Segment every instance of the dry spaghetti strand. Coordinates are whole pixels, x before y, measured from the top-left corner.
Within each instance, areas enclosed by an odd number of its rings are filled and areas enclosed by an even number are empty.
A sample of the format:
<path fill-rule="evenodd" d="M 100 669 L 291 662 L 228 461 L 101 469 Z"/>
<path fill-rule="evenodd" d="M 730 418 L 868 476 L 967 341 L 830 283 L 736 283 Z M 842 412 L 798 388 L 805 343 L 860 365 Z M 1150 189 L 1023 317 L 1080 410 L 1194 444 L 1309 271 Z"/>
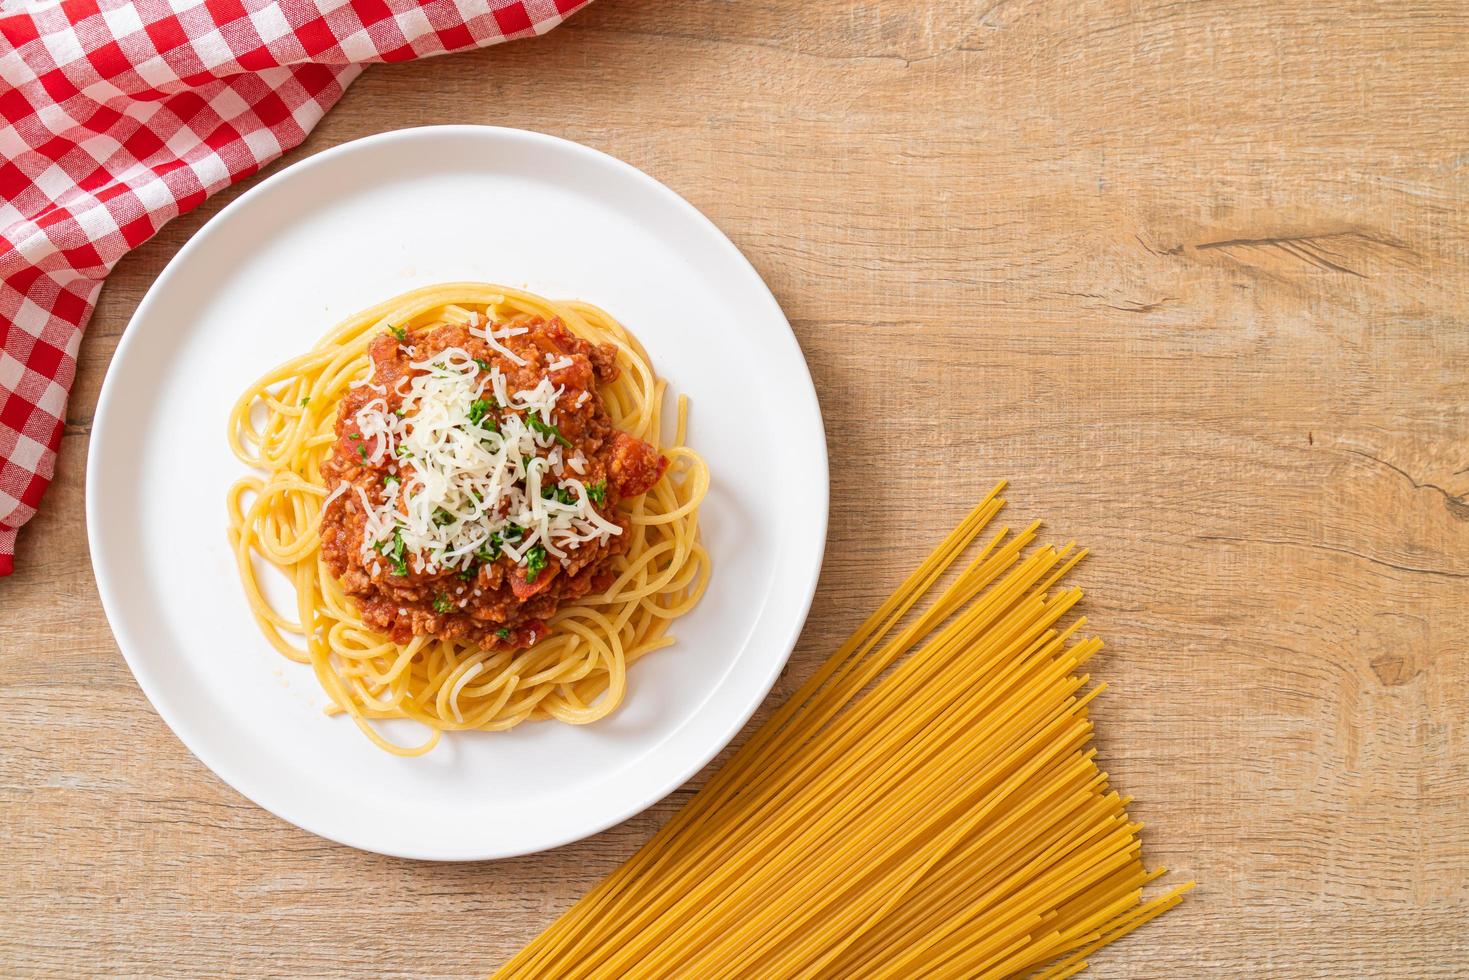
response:
<path fill-rule="evenodd" d="M 685 444 L 687 403 L 678 401 L 672 442 L 663 439 L 665 387 L 636 338 L 607 313 L 587 303 L 554 301 L 506 287 L 474 282 L 419 288 L 338 323 L 313 349 L 269 371 L 240 395 L 229 419 L 229 442 L 237 458 L 259 472 L 238 481 L 228 492 L 229 535 L 247 600 L 263 634 L 282 655 L 312 667 L 335 712 L 346 712 L 372 741 L 397 755 L 429 752 L 443 731 L 508 729 L 528 720 L 551 718 L 574 724 L 590 723 L 612 712 L 623 699 L 630 664 L 672 642 L 668 624 L 697 604 L 708 583 L 711 561 L 699 538 L 698 508 L 709 487 L 709 472 L 702 458 Z M 607 591 L 562 608 L 550 621 L 551 635 L 526 651 L 492 653 L 466 643 L 420 637 L 403 646 L 369 630 L 320 557 L 319 522 L 327 490 L 320 470 L 334 441 L 337 405 L 352 384 L 369 376 L 368 344 L 389 327 L 414 330 L 442 323 L 467 323 L 476 314 L 497 321 L 520 314 L 559 319 L 574 333 L 594 343 L 617 346 L 620 377 L 597 392 L 616 427 L 655 445 L 670 459 L 670 469 L 653 489 L 628 503 L 630 547 L 611 567 L 617 578 Z M 371 722 L 391 718 L 413 719 L 428 727 L 427 737 L 417 746 L 402 746 L 385 739 Z M 295 588 L 294 609 L 274 608 L 258 575 L 271 565 Z"/>
<path fill-rule="evenodd" d="M 993 534 L 945 586 L 940 584 L 1003 506 L 998 486 L 656 836 L 496 973 L 495 978 L 577 980 L 636 978 L 946 978 L 1073 975 L 1099 949 L 1179 903 L 1192 882 L 1150 898 L 1146 890 L 1163 871 L 1143 868 L 1137 824 L 1096 763 L 1088 705 L 1101 691 L 1081 668 L 1103 645 L 1080 633 L 1084 620 L 1065 621 L 1082 594 L 1059 584 L 1085 553 L 1044 547 L 1028 551 L 1039 526 Z"/>

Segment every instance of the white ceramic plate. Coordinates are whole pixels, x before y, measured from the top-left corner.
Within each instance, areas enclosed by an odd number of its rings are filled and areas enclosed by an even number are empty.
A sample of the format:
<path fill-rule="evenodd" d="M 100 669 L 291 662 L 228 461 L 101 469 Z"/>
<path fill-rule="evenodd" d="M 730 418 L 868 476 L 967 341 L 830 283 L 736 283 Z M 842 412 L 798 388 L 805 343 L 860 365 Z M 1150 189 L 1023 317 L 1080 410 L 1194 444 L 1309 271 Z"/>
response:
<path fill-rule="evenodd" d="M 728 239 L 688 203 L 642 172 L 590 148 L 537 133 L 486 127 L 431 127 L 383 134 L 322 152 L 263 182 L 221 212 L 179 252 L 148 293 L 124 335 L 103 387 L 93 429 L 87 483 L 88 537 L 101 598 L 122 652 L 152 704 L 196 756 L 239 791 L 286 820 L 329 839 L 385 854 L 428 859 L 488 859 L 546 849 L 598 832 L 651 805 L 695 774 L 736 734 L 771 688 L 795 643 L 813 595 L 823 554 L 828 508 L 827 455 L 818 404 L 801 351 L 769 290 Z M 409 288 L 449 280 L 499 281 L 550 296 L 595 301 L 635 330 L 673 390 L 692 397 L 689 441 L 706 457 L 714 480 L 700 520 L 715 572 L 700 606 L 672 626 L 678 642 L 631 667 L 627 700 L 613 716 L 586 727 L 534 722 L 509 733 L 448 735 L 429 756 L 402 760 L 375 749 L 348 720 L 323 715 L 326 699 L 308 669 L 285 661 L 260 637 L 243 598 L 225 538 L 225 490 L 243 471 L 224 441 L 228 409 L 239 392 L 265 369 L 307 348 L 338 319 Z M 389 732 L 407 740 L 422 733 L 408 728 Z"/>

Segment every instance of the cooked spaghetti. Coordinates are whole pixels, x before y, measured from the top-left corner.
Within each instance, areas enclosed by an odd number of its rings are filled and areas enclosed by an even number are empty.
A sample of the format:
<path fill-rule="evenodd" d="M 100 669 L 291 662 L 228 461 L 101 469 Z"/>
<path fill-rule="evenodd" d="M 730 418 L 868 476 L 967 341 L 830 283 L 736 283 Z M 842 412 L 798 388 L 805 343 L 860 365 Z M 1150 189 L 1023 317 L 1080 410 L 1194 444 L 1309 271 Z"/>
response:
<path fill-rule="evenodd" d="M 646 845 L 494 975 L 498 978 L 874 978 L 1065 977 L 1080 971 L 1093 951 L 1176 905 L 1192 883 L 1146 899 L 1143 890 L 1163 872 L 1143 868 L 1137 825 L 1096 764 L 1087 705 L 1097 693 L 1080 669 L 1102 644 L 1077 635 L 1084 621 L 1061 624 L 1081 593 L 1057 584 L 1083 553 L 1047 547 L 1025 554 L 1039 527 L 997 533 L 945 588 L 938 582 L 1002 507 L 998 487 Z"/>
<path fill-rule="evenodd" d="M 698 507 L 710 483 L 706 465 L 685 441 L 687 403 L 680 398 L 672 444 L 660 445 L 665 387 L 638 341 L 606 313 L 585 303 L 555 302 L 499 285 L 463 283 L 422 288 L 387 301 L 337 324 L 312 350 L 273 369 L 243 392 L 229 417 L 229 441 L 238 458 L 263 473 L 242 478 L 228 491 L 230 538 L 251 610 L 268 640 L 289 659 L 311 664 L 335 711 L 348 713 L 375 743 L 400 755 L 431 750 L 444 730 L 503 730 L 536 718 L 588 723 L 614 710 L 624 696 L 628 664 L 672 642 L 666 626 L 697 603 L 708 581 L 711 561 L 698 539 Z M 279 569 L 296 589 L 294 611 L 274 609 L 256 577 L 260 560 Z M 407 748 L 387 740 L 371 721 L 410 718 L 432 729 L 423 743 Z"/>

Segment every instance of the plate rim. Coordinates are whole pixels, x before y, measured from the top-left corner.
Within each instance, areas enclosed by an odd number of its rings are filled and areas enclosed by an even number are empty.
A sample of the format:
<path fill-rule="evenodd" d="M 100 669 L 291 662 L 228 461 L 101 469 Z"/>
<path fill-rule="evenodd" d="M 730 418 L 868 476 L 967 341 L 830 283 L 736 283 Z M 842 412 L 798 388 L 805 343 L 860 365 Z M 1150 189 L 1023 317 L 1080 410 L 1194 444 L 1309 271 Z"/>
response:
<path fill-rule="evenodd" d="M 418 126 L 386 131 L 340 143 L 292 163 L 250 187 L 203 224 L 168 260 L 136 307 L 107 366 L 96 405 L 86 458 L 85 513 L 89 560 L 103 610 L 118 649 L 138 685 L 156 713 L 196 759 L 233 790 L 286 823 L 342 845 L 399 858 L 436 861 L 497 860 L 553 849 L 598 834 L 627 820 L 664 799 L 704 769 L 740 733 L 767 698 L 788 663 L 808 619 L 825 559 L 830 518 L 830 465 L 824 418 L 805 354 L 773 292 L 746 256 L 710 218 L 670 187 L 640 169 L 608 153 L 564 137 L 520 128 L 471 124 Z M 813 471 L 820 474 L 820 492 L 815 496 L 817 545 L 807 560 L 794 615 L 780 642 L 784 652 L 772 659 L 748 704 L 740 705 L 727 728 L 688 764 L 659 783 L 648 799 L 637 798 L 578 829 L 521 846 L 468 848 L 454 853 L 429 852 L 357 839 L 351 834 L 336 834 L 312 817 L 289 816 L 243 789 L 194 734 L 192 725 L 170 710 L 143 658 L 130 654 L 122 602 L 102 568 L 107 548 L 100 532 L 101 462 L 107 445 L 113 401 L 119 397 L 121 371 L 144 322 L 186 260 L 230 224 L 226 219 L 244 210 L 275 187 L 350 154 L 369 152 L 384 144 L 442 137 L 499 139 L 536 144 L 551 151 L 579 155 L 621 171 L 713 235 L 711 240 L 750 283 L 782 327 L 805 383 L 791 395 L 815 421 Z"/>

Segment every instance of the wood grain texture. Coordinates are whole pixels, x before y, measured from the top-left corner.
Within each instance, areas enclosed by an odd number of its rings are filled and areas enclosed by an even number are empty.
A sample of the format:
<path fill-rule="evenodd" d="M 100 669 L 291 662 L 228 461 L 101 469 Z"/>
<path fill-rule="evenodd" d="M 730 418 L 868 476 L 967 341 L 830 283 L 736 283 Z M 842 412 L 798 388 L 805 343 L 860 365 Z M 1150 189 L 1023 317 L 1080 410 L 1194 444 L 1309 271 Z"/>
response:
<path fill-rule="evenodd" d="M 546 130 L 613 152 L 671 185 L 728 232 L 774 288 L 809 359 L 826 417 L 833 477 L 829 553 L 811 618 L 781 688 L 798 683 L 990 482 L 1011 478 L 1013 510 L 1096 549 L 1080 573 L 1092 622 L 1110 643 L 1096 671 L 1112 685 L 1096 709 L 1104 760 L 1147 824 L 1148 857 L 1202 883 L 1184 907 L 1094 960 L 1104 977 L 1464 975 L 1469 958 L 1469 187 L 1469 8 L 1448 0 L 1252 0 L 911 3 L 889 0 L 652 4 L 603 0 L 545 39 L 367 73 L 290 161 L 358 136 L 417 123 L 484 122 Z M 57 480 L 38 519 L 22 534 L 15 578 L 0 582 L 0 677 L 11 735 L 0 757 L 0 974 L 470 977 L 485 974 L 636 848 L 689 791 L 596 838 L 549 853 L 495 864 L 431 866 L 356 853 L 293 829 L 244 800 L 194 760 L 148 706 L 121 660 L 99 608 L 82 533 L 85 455 L 98 386 L 125 322 L 163 264 L 233 193 L 174 223 L 117 267 L 86 339 Z"/>

